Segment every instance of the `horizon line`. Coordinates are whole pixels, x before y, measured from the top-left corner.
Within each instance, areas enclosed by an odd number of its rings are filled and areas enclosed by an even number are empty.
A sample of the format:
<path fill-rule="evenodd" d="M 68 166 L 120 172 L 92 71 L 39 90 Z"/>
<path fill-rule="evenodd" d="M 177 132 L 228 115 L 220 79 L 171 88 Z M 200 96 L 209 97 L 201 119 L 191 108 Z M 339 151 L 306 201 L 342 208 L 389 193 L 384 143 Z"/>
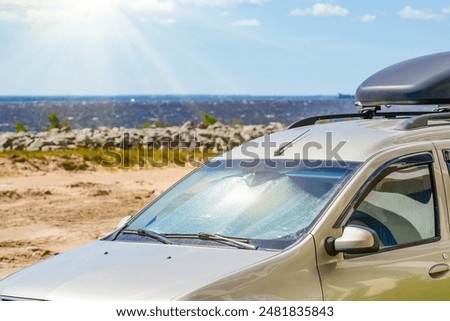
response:
<path fill-rule="evenodd" d="M 47 94 L 30 94 L 22 95 L 8 94 L 6 95 L 0 94 L 0 98 L 45 98 L 54 97 L 58 98 L 61 97 L 69 98 L 74 97 L 72 98 L 84 97 L 88 98 L 107 97 L 125 97 L 129 98 L 138 97 L 258 97 L 325 97 L 339 97 L 350 98 L 355 96 L 352 94 L 348 94 L 339 93 L 335 94 Z"/>

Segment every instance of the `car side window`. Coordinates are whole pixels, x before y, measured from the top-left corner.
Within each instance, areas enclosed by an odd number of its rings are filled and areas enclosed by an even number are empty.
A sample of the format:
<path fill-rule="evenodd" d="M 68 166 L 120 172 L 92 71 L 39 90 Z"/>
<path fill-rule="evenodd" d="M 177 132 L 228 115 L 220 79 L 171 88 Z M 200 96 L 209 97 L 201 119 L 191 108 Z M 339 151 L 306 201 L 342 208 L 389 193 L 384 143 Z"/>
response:
<path fill-rule="evenodd" d="M 377 234 L 380 240 L 380 249 L 412 243 L 420 242 L 437 236 L 437 227 L 433 185 L 431 178 L 430 165 L 418 165 L 396 170 L 387 175 L 377 182 L 351 215 L 348 224 L 357 224 L 369 227 Z"/>

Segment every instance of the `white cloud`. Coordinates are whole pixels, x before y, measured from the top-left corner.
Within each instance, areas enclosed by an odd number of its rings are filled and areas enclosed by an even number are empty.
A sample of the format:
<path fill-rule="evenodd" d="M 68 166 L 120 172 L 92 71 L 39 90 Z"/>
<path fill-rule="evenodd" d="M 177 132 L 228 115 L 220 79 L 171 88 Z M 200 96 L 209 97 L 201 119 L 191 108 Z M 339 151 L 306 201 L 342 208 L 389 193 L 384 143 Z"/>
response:
<path fill-rule="evenodd" d="M 66 18 L 67 18 L 67 13 L 61 10 L 55 9 L 49 9 L 43 8 L 41 9 L 31 9 L 27 11 L 26 18 L 26 22 L 34 24 L 39 24 L 52 23 L 62 21 Z"/>
<path fill-rule="evenodd" d="M 131 9 L 135 11 L 141 11 L 162 12 L 170 12 L 174 11 L 176 6 L 174 1 L 170 0 L 136 0 L 131 3 Z M 96 0 L 91 0 L 94 1 Z"/>
<path fill-rule="evenodd" d="M 433 13 L 433 11 L 429 9 L 415 9 L 409 6 L 405 6 L 403 9 L 398 12 L 398 15 L 402 18 L 406 19 L 427 20 L 439 20 L 443 18 L 443 16 L 438 14 Z"/>
<path fill-rule="evenodd" d="M 57 0 L 38 0 L 40 1 L 32 0 L 0 0 L 0 21 L 14 22 L 25 23 L 29 22 L 34 19 L 32 17 L 36 14 L 35 10 L 46 10 L 57 4 Z"/>
<path fill-rule="evenodd" d="M 176 1 L 182 4 L 189 4 L 199 6 L 209 6 L 211 7 L 218 6 L 243 5 L 249 4 L 252 5 L 261 5 L 265 2 L 267 2 L 267 0 L 178 0 Z"/>
<path fill-rule="evenodd" d="M 377 18 L 377 16 L 372 14 L 366 14 L 358 18 L 363 22 L 371 22 L 376 20 Z"/>
<path fill-rule="evenodd" d="M 450 7 L 448 7 L 443 9 L 442 8 L 442 13 L 448 15 L 446 14 L 450 14 Z"/>
<path fill-rule="evenodd" d="M 259 20 L 255 19 L 242 19 L 244 20 L 240 20 L 232 22 L 231 25 L 237 27 L 251 27 L 260 26 L 261 24 Z"/>
<path fill-rule="evenodd" d="M 57 4 L 59 0 L 0 0 L 0 6 L 8 6 L 29 7 L 46 7 L 50 5 Z"/>
<path fill-rule="evenodd" d="M 11 8 L 7 10 L 0 10 L 0 21 L 3 21 L 17 23 L 41 23 L 61 21 L 60 16 L 61 11 L 55 12 L 55 10 L 37 6 L 37 7 L 32 6 L 28 9 L 24 8 Z"/>
<path fill-rule="evenodd" d="M 14 22 L 18 22 L 22 20 L 21 19 L 20 16 L 16 13 L 12 11 L 4 10 L 0 10 L 0 21 Z"/>
<path fill-rule="evenodd" d="M 349 10 L 338 5 L 334 5 L 329 3 L 315 3 L 311 8 L 301 9 L 295 9 L 290 12 L 290 15 L 297 16 L 305 16 L 309 15 L 317 17 L 326 16 L 346 16 L 349 14 Z"/>
<path fill-rule="evenodd" d="M 65 21 L 84 20 L 88 18 L 92 19 L 100 17 L 105 17 L 113 10 L 117 8 L 119 4 L 126 0 L 37 0 L 0 0 L 0 8 L 8 8 L 9 15 L 2 14 L 0 20 L 7 20 L 11 22 L 17 22 L 37 25 L 48 24 Z"/>
<path fill-rule="evenodd" d="M 158 21 L 160 23 L 158 24 L 165 25 L 171 25 L 175 23 L 176 22 L 175 19 L 171 18 L 165 18 L 167 19 L 162 19 Z"/>
<path fill-rule="evenodd" d="M 128 8 L 137 13 L 171 13 L 178 9 L 191 6 L 202 7 L 223 7 L 243 5 L 260 5 L 271 0 L 0 0 L 0 21 L 36 24 L 42 24 L 53 23 L 79 15 L 85 16 L 95 11 L 101 12 L 100 8 L 118 11 L 120 7 Z"/>

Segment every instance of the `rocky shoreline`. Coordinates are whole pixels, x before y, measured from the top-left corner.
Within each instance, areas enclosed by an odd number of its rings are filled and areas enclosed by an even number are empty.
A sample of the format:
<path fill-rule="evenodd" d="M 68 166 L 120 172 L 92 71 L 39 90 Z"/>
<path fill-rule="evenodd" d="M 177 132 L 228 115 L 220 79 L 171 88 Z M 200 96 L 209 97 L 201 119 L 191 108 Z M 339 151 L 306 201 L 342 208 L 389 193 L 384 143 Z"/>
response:
<path fill-rule="evenodd" d="M 267 125 L 225 125 L 219 122 L 209 126 L 195 126 L 189 121 L 180 126 L 176 126 L 156 128 L 130 128 L 116 127 L 110 128 L 106 127 L 78 129 L 56 129 L 40 132 L 6 132 L 0 133 L 0 151 L 12 151 L 16 150 L 37 151 L 69 150 L 79 148 L 92 149 L 106 147 L 126 148 L 143 147 L 156 149 L 165 148 L 183 148 L 192 149 L 197 148 L 218 151 L 228 150 L 245 142 L 270 133 L 281 131 L 285 126 L 280 123 L 271 123 Z"/>

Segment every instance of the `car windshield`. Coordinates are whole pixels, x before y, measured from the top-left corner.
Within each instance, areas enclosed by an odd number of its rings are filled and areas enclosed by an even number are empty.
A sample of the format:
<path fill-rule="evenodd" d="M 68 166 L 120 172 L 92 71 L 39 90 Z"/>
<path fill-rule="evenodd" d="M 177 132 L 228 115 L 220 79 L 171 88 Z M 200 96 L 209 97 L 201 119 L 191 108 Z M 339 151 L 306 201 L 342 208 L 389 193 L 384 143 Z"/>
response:
<path fill-rule="evenodd" d="M 197 235 L 201 233 L 210 233 L 228 237 L 245 239 L 254 244 L 260 243 L 271 248 L 283 248 L 297 240 L 321 213 L 332 198 L 342 187 L 342 183 L 358 165 L 354 163 L 339 164 L 328 162 L 318 166 L 307 166 L 303 163 L 283 160 L 277 161 L 263 161 L 248 163 L 241 161 L 228 161 L 212 161 L 197 170 L 172 188 L 149 206 L 127 226 L 128 230 L 148 230 L 165 235 Z"/>

